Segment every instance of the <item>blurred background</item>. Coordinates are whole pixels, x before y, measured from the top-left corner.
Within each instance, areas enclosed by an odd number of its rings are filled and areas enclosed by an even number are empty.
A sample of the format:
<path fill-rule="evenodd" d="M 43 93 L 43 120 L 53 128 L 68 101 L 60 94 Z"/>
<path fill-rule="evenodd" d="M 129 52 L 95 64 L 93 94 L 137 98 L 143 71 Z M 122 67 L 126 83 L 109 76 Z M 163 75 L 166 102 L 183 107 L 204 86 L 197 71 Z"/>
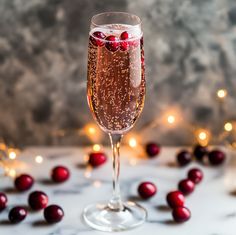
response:
<path fill-rule="evenodd" d="M 23 146 L 30 145 L 81 145 L 93 143 L 107 143 L 108 139 L 96 126 L 89 111 L 86 98 L 86 78 L 87 48 L 90 19 L 94 14 L 106 11 L 124 11 L 136 14 L 143 20 L 146 67 L 147 93 L 144 111 L 130 135 L 137 135 L 140 142 L 146 142 L 152 140 L 167 145 L 188 145 L 196 141 L 196 135 L 206 139 L 211 138 L 212 143 L 219 141 L 212 136 L 220 136 L 226 129 L 225 124 L 233 123 L 236 116 L 236 6 L 235 0 L 125 0 L 15 0 L 0 0 L 0 137 L 9 143 Z"/>

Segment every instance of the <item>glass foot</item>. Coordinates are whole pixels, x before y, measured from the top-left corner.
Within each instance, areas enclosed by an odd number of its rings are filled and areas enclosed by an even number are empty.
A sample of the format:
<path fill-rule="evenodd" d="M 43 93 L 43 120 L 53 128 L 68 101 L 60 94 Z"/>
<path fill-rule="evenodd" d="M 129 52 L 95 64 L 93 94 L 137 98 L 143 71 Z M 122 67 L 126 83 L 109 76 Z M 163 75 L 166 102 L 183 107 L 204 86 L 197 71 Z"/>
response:
<path fill-rule="evenodd" d="M 115 231 L 122 231 L 131 229 L 136 227 L 144 223 L 147 217 L 147 212 L 144 208 L 137 204 L 133 202 L 129 202 L 123 203 L 124 207 L 122 211 L 116 211 L 109 208 L 106 203 L 100 203 L 94 204 L 86 207 L 83 212 L 83 218 L 86 223 L 91 227 L 97 230 L 110 232 Z"/>

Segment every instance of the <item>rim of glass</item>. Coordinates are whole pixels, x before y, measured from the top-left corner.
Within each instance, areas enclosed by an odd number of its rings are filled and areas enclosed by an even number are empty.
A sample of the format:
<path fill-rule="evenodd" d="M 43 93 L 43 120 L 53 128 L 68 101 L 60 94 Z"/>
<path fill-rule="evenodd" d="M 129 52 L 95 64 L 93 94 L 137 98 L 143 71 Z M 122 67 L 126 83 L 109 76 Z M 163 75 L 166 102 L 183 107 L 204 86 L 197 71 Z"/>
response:
<path fill-rule="evenodd" d="M 113 11 L 115 12 L 111 11 L 107 11 L 109 12 L 105 12 L 99 13 L 95 15 L 91 18 L 91 26 L 98 27 L 100 27 L 106 24 L 96 24 L 95 22 L 95 18 L 108 14 L 120 14 L 132 17 L 137 19 L 137 24 L 131 25 L 130 24 L 130 28 L 134 27 L 138 27 L 140 26 L 142 22 L 139 16 L 136 15 L 131 13 L 125 12 Z M 117 23 L 119 23 L 118 21 Z"/>
<path fill-rule="evenodd" d="M 140 17 L 134 14 L 126 12 L 112 12 L 107 11 L 109 12 L 104 12 L 94 15 L 91 19 L 91 30 L 89 34 L 96 39 L 97 39 L 103 42 L 109 42 L 106 38 L 102 39 L 97 37 L 92 34 L 93 32 L 92 27 L 96 28 L 94 27 L 104 28 L 102 27 L 108 24 L 97 24 L 93 21 L 95 21 L 95 18 L 105 15 L 114 14 L 115 16 L 115 14 L 119 15 L 118 14 L 126 16 L 133 17 L 137 20 L 137 23 L 132 25 L 131 23 L 128 28 L 129 29 L 139 28 L 140 30 L 140 34 L 138 36 L 130 38 L 123 40 L 119 40 L 121 39 L 116 40 L 116 42 L 122 42 L 131 41 L 142 38 L 143 34 L 142 30 L 141 29 L 141 25 L 142 21 L 141 21 Z"/>

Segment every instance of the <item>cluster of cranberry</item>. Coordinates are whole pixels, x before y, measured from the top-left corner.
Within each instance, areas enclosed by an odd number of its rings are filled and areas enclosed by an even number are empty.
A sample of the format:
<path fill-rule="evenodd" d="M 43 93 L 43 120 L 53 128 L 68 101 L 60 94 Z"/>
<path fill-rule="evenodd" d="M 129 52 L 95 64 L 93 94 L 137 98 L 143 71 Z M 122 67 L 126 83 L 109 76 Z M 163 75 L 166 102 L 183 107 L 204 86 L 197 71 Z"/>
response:
<path fill-rule="evenodd" d="M 197 145 L 193 150 L 193 152 L 187 151 L 189 150 L 184 150 L 180 151 L 177 155 L 177 160 L 179 165 L 181 166 L 185 166 L 189 164 L 192 160 L 196 159 L 198 162 L 203 163 L 208 163 L 213 166 L 218 166 L 222 164 L 225 160 L 225 153 L 222 151 L 218 149 L 213 149 L 210 151 L 209 152 L 208 147 L 199 145 Z"/>
<path fill-rule="evenodd" d="M 96 46 L 101 47 L 105 45 L 105 46 L 109 51 L 114 52 L 120 49 L 121 51 L 125 51 L 131 48 L 134 48 L 138 46 L 139 44 L 139 40 L 132 39 L 132 36 L 126 31 L 122 32 L 119 38 L 113 35 L 110 35 L 106 36 L 103 32 L 97 31 L 96 31 L 92 33 L 92 36 L 90 36 L 90 40 L 94 46 Z M 141 38 L 140 42 L 141 44 L 143 43 L 143 39 Z"/>
<path fill-rule="evenodd" d="M 190 219 L 191 215 L 191 213 L 189 209 L 184 206 L 185 198 L 188 195 L 194 191 L 195 185 L 196 184 L 200 183 L 203 177 L 203 174 L 201 170 L 197 168 L 192 168 L 194 169 L 189 170 L 187 179 L 181 180 L 178 185 L 178 190 L 169 192 L 166 197 L 167 202 L 169 206 L 169 207 L 173 209 L 172 213 L 173 219 L 177 222 L 184 222 Z M 157 188 L 155 184 L 151 182 L 142 182 L 138 187 L 138 193 L 142 199 L 148 199 L 152 197 L 156 194 L 157 190 Z"/>
<path fill-rule="evenodd" d="M 173 219 L 177 222 L 184 222 L 190 219 L 191 213 L 189 209 L 184 206 L 185 197 L 193 192 L 195 188 L 195 185 L 201 182 L 203 178 L 203 172 L 197 168 L 193 168 L 189 170 L 186 179 L 181 180 L 178 185 L 178 190 L 174 191 L 168 193 L 166 197 L 167 203 L 169 207 L 173 209 L 172 213 Z M 183 150 L 179 152 L 176 156 L 177 161 L 180 166 L 185 166 L 189 164 L 195 158 L 199 162 L 204 163 L 204 165 L 207 161 L 210 165 L 215 166 L 221 165 L 225 160 L 225 154 L 223 151 L 216 149 L 209 151 L 207 147 L 198 145 L 194 148 L 192 153 L 187 150 Z M 148 199 L 155 195 L 157 191 L 157 188 L 154 183 L 150 182 L 144 182 L 139 185 L 138 190 L 140 197 L 144 199 Z M 161 149 L 159 145 L 155 143 L 150 143 L 146 145 L 146 152 L 148 156 L 152 158 L 159 154 Z"/>
<path fill-rule="evenodd" d="M 37 211 L 44 209 L 44 217 L 47 223 L 56 223 L 62 220 L 64 213 L 63 209 L 59 206 L 53 204 L 48 206 L 48 197 L 45 192 L 39 191 L 34 191 L 29 194 L 28 199 L 28 203 L 31 209 Z M 34 182 L 34 178 L 27 174 L 22 174 L 16 178 L 14 183 L 16 189 L 20 192 L 24 192 L 28 190 L 33 186 Z M 21 206 L 16 206 L 11 209 L 8 216 L 11 223 L 18 223 L 22 221 L 26 218 L 28 212 L 26 208 Z M 54 182 L 59 183 L 66 181 L 70 176 L 70 172 L 66 167 L 62 166 L 58 166 L 53 168 L 51 173 L 51 177 Z M 8 199 L 5 193 L 0 192 L 0 211 L 4 210 L 7 206 Z"/>

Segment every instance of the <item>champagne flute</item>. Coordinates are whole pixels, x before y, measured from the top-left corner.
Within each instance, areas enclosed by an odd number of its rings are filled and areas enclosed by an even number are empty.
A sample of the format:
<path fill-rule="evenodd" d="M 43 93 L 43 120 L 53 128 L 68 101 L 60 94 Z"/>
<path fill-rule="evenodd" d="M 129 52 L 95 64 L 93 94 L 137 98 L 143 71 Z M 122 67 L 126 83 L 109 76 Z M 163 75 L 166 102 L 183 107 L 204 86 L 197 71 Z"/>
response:
<path fill-rule="evenodd" d="M 113 154 L 113 195 L 108 203 L 99 203 L 87 206 L 84 210 L 83 217 L 86 223 L 93 228 L 103 231 L 119 231 L 133 228 L 143 223 L 147 217 L 147 213 L 145 209 L 139 205 L 133 202 L 122 202 L 120 192 L 119 182 L 120 162 L 119 150 L 122 136 L 132 128 L 142 111 L 144 105 L 145 91 L 144 57 L 143 38 L 141 27 L 141 21 L 138 16 L 132 14 L 120 12 L 107 12 L 93 16 L 91 22 L 91 29 L 89 35 L 88 57 L 87 96 L 89 106 L 95 120 L 103 131 L 109 135 Z"/>

